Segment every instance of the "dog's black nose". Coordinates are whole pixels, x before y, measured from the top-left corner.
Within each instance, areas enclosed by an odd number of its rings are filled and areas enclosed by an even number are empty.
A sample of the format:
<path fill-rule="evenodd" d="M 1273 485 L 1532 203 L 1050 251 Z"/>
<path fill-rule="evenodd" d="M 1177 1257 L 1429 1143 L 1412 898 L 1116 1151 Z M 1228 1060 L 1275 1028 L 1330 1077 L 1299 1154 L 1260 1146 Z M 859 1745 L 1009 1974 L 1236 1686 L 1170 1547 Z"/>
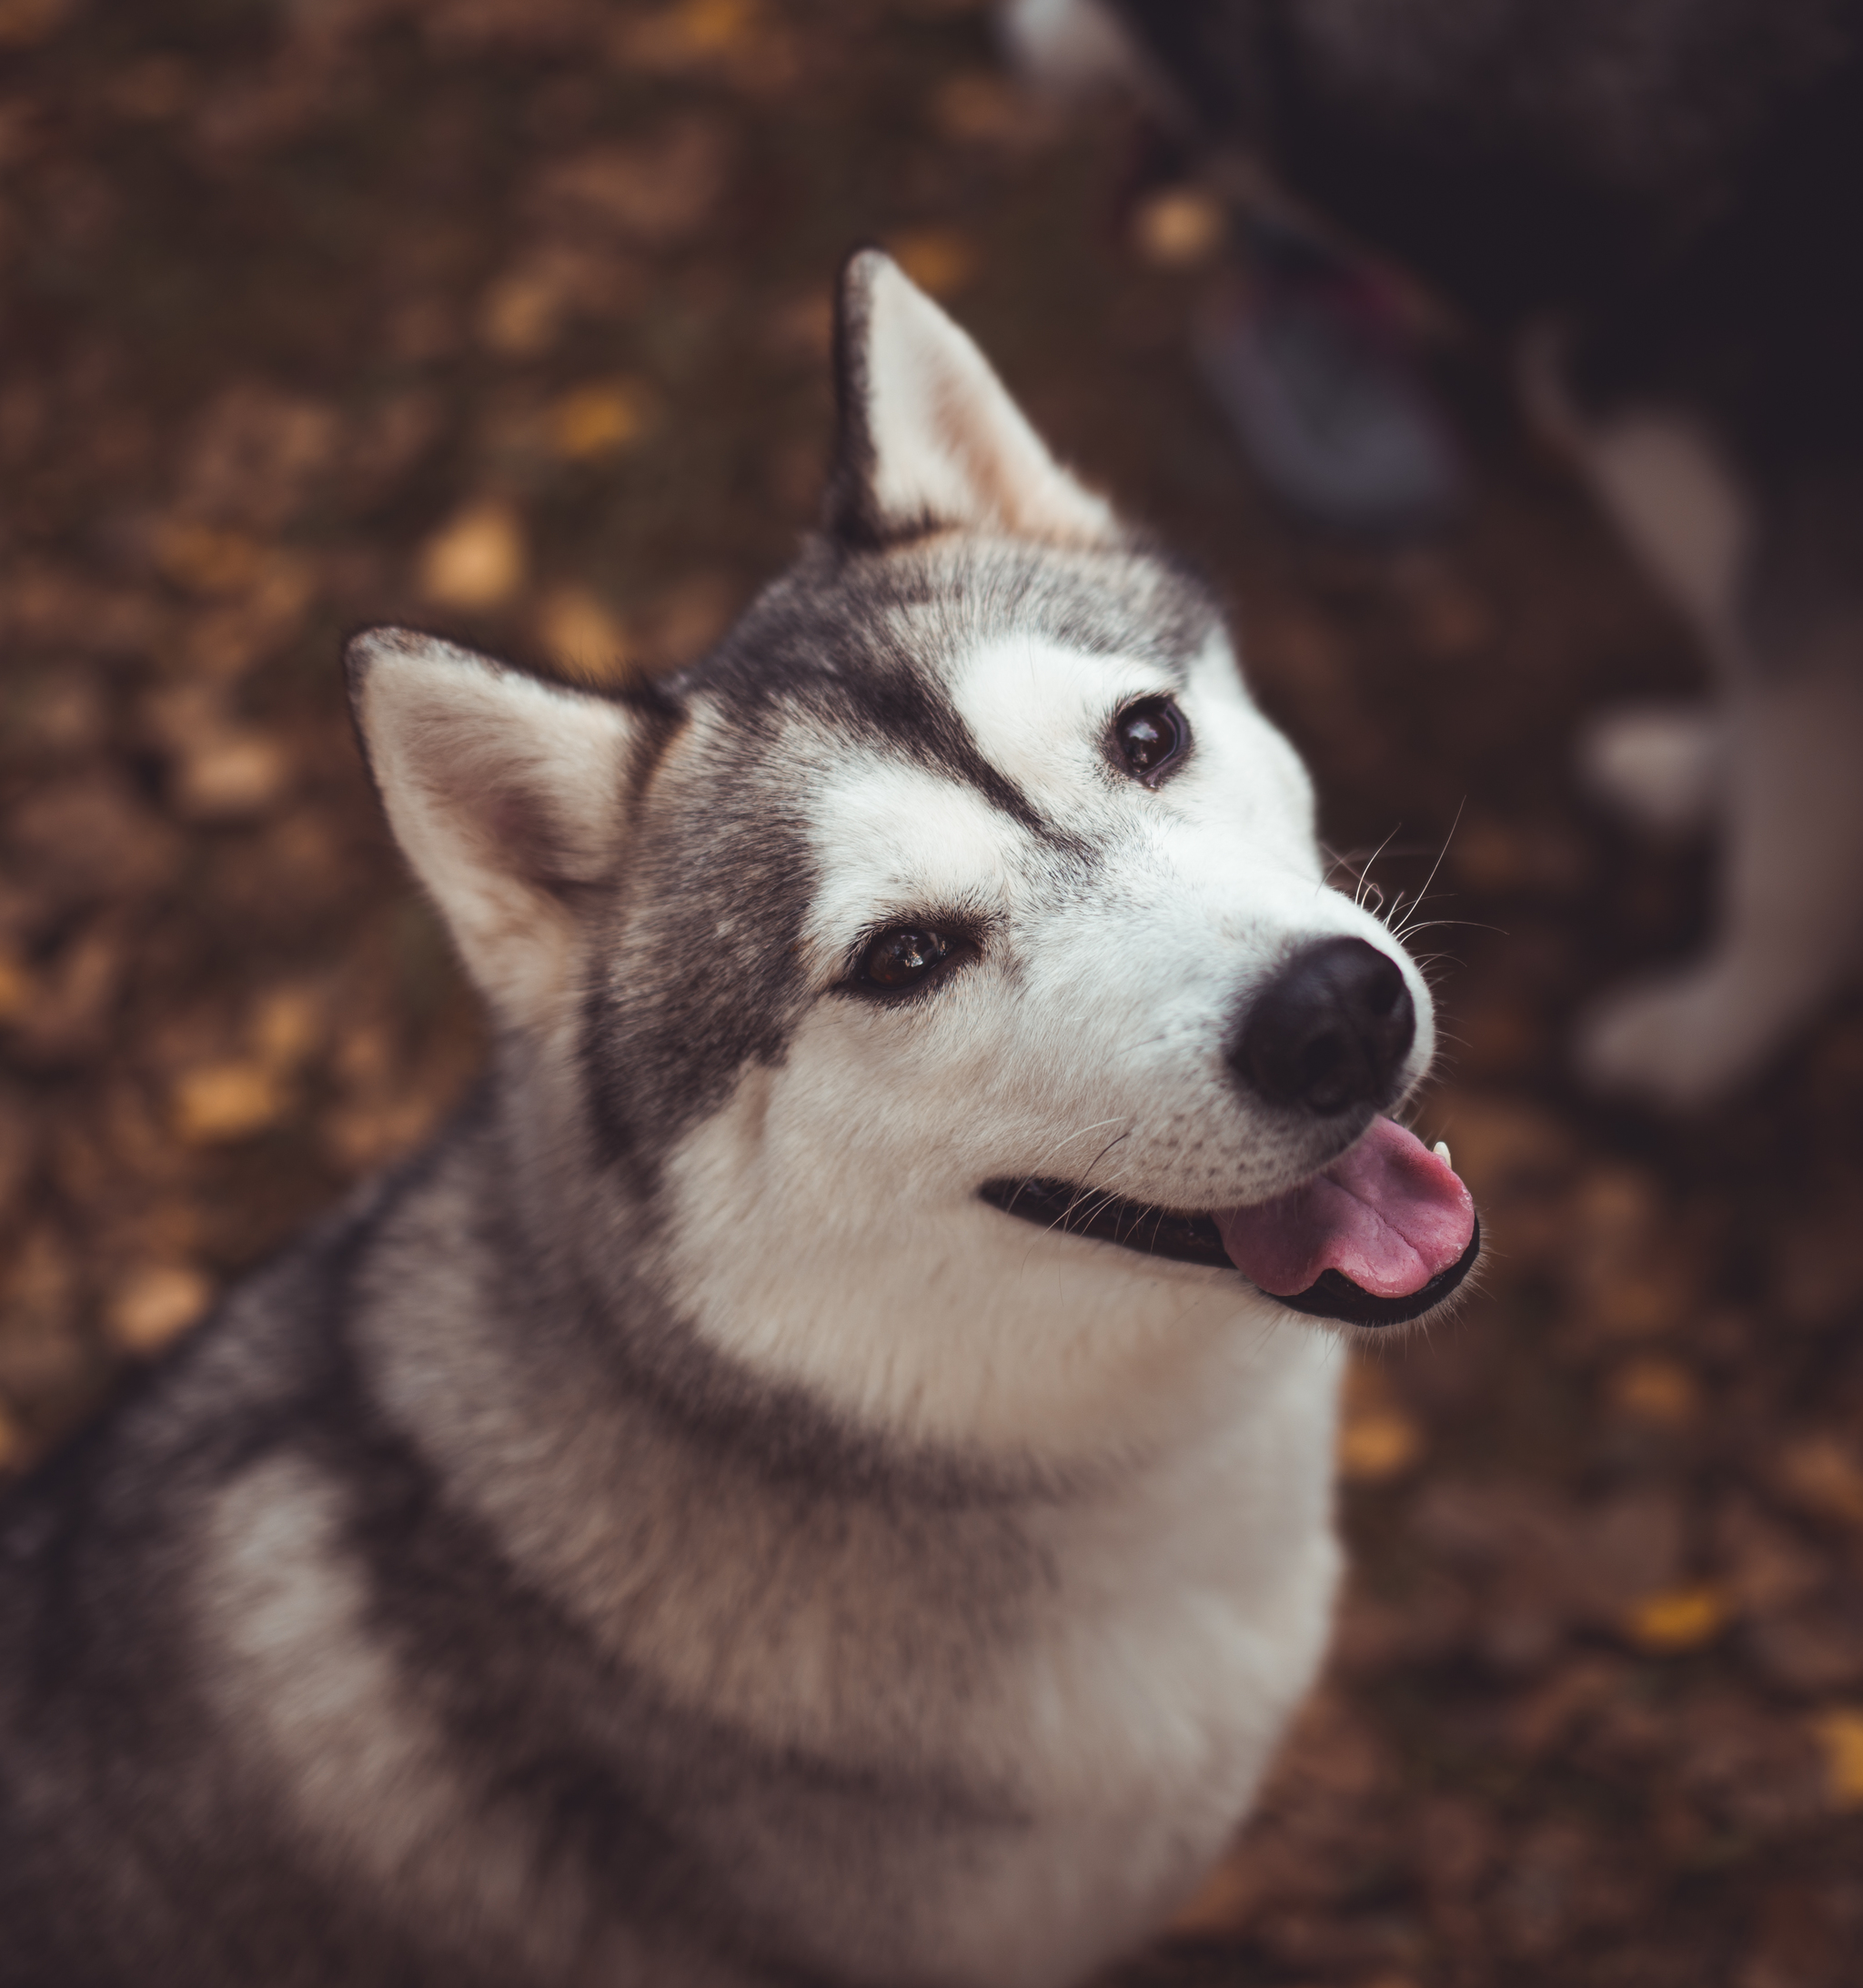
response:
<path fill-rule="evenodd" d="M 1303 950 L 1255 996 L 1231 1061 L 1245 1083 L 1268 1102 L 1328 1115 L 1367 1104 L 1379 1107 L 1392 1098 L 1398 1072 L 1415 1037 L 1415 1008 L 1401 970 L 1387 954 L 1358 938 L 1340 937 L 1319 942 Z"/>

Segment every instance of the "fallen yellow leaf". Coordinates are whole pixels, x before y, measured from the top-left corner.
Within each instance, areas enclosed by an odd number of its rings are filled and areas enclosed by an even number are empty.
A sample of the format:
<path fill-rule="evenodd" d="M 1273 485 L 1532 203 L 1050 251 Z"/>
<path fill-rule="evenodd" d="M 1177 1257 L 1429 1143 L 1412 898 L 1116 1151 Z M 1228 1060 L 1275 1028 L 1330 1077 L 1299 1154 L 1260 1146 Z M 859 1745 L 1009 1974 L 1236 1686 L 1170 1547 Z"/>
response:
<path fill-rule="evenodd" d="M 323 1007 L 316 993 L 307 986 L 287 985 L 273 988 L 261 997 L 255 1011 L 249 1034 L 259 1063 L 275 1073 L 289 1072 L 299 1065 L 316 1044 L 323 1030 Z"/>
<path fill-rule="evenodd" d="M 32 1004 L 35 991 L 33 981 L 23 963 L 9 955 L 0 952 L 0 1025 L 25 1014 Z"/>
<path fill-rule="evenodd" d="M 969 239 L 952 228 L 929 227 L 906 232 L 894 237 L 890 247 L 896 261 L 913 282 L 934 297 L 947 297 L 962 289 L 973 280 L 979 267 L 978 252 Z"/>
<path fill-rule="evenodd" d="M 1412 1419 L 1393 1408 L 1375 1408 L 1349 1416 L 1341 1428 L 1338 1454 L 1341 1472 L 1350 1481 L 1365 1483 L 1382 1482 L 1401 1474 L 1419 1460 L 1424 1449 L 1423 1432 Z"/>
<path fill-rule="evenodd" d="M 550 410 L 551 442 L 558 455 L 571 459 L 586 459 L 618 452 L 638 438 L 645 424 L 645 400 L 639 385 L 626 379 L 589 385 L 561 397 Z"/>
<path fill-rule="evenodd" d="M 1679 1653 L 1707 1645 L 1721 1633 L 1732 1615 L 1728 1598 L 1720 1588 L 1705 1583 L 1657 1591 L 1632 1607 L 1624 1624 L 1632 1640 L 1652 1655 Z"/>
<path fill-rule="evenodd" d="M 570 586 L 554 590 L 545 600 L 539 620 L 539 635 L 553 661 L 568 673 L 583 681 L 603 685 L 619 683 L 630 674 L 628 637 L 624 629 L 597 597 L 585 589 Z"/>
<path fill-rule="evenodd" d="M 1629 1338 L 1656 1336 L 1674 1329 L 1688 1314 L 1693 1296 L 1683 1282 L 1657 1274 L 1626 1271 L 1607 1277 L 1594 1295 L 1592 1318 L 1598 1330 L 1610 1336 Z"/>
<path fill-rule="evenodd" d="M 420 572 L 422 590 L 430 600 L 452 608 L 478 610 L 493 607 L 513 596 L 523 583 L 528 560 L 520 520 L 510 505 L 493 499 L 469 507 L 459 512 L 428 540 L 421 553 Z"/>
<path fill-rule="evenodd" d="M 509 357 L 531 357 L 545 350 L 554 338 L 564 301 L 559 284 L 547 276 L 521 270 L 496 280 L 488 290 L 479 306 L 478 327 L 481 338 L 494 350 Z"/>
<path fill-rule="evenodd" d="M 1657 1425 L 1677 1426 L 1692 1420 L 1699 1406 L 1699 1391 L 1693 1374 L 1677 1361 L 1653 1357 L 1626 1361 L 1610 1376 L 1606 1395 L 1612 1408 L 1635 1419 Z"/>
<path fill-rule="evenodd" d="M 267 812 L 284 794 L 291 781 L 292 761 L 278 740 L 256 731 L 238 731 L 204 740 L 179 762 L 173 796 L 177 812 L 190 821 L 228 821 L 247 819 Z"/>
<path fill-rule="evenodd" d="M 678 70 L 729 53 L 760 25 L 756 0 L 680 0 L 678 4 L 641 19 L 625 24 L 616 45 L 623 61 L 647 68 Z"/>
<path fill-rule="evenodd" d="M 230 1062 L 199 1068 L 186 1074 L 174 1087 L 173 1115 L 176 1135 L 190 1145 L 226 1143 L 247 1137 L 274 1123 L 286 1108 L 284 1092 L 272 1071 L 258 1062 Z"/>
<path fill-rule="evenodd" d="M 1848 1445 L 1832 1436 L 1813 1436 L 1791 1444 L 1781 1456 L 1779 1469 L 1786 1488 L 1802 1504 L 1817 1513 L 1855 1525 L 1863 1524 L 1863 1468 Z"/>
<path fill-rule="evenodd" d="M 126 1350 L 141 1356 L 156 1353 L 170 1343 L 206 1309 L 213 1294 L 211 1283 L 196 1270 L 179 1265 L 151 1266 L 131 1275 L 113 1295 L 106 1317 L 112 1340 Z"/>
<path fill-rule="evenodd" d="M 1835 1808 L 1847 1811 L 1863 1808 L 1863 1711 L 1853 1708 L 1833 1708 L 1813 1718 L 1810 1727 L 1825 1755 L 1828 1798 Z"/>
<path fill-rule="evenodd" d="M 241 591 L 257 580 L 267 562 L 266 550 L 245 533 L 193 522 L 176 521 L 165 528 L 158 538 L 157 559 L 166 577 L 192 591 L 210 596 Z"/>
<path fill-rule="evenodd" d="M 952 76 L 938 89 L 932 102 L 932 120 L 945 137 L 961 142 L 1012 142 L 1028 131 L 1035 117 L 1028 99 L 1007 80 L 990 70 L 978 70 Z"/>
<path fill-rule="evenodd" d="M 1166 189 L 1141 204 L 1133 217 L 1134 243 L 1142 258 L 1158 267 L 1188 269 L 1209 261 L 1222 247 L 1228 235 L 1228 215 L 1221 200 L 1204 189 L 1186 187 Z"/>

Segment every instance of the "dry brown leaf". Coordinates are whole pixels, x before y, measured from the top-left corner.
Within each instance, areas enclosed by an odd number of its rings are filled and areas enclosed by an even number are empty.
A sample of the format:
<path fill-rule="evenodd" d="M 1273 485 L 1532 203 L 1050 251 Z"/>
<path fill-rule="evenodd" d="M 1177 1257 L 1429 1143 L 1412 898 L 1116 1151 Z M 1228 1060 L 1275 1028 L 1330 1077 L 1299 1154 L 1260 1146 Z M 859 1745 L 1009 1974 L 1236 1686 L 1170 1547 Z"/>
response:
<path fill-rule="evenodd" d="M 322 1040 L 328 1024 L 327 999 L 320 989 L 302 983 L 275 986 L 261 995 L 254 1009 L 248 1033 L 257 1059 L 267 1068 L 280 1075 L 293 1073 L 304 1064 Z"/>
<path fill-rule="evenodd" d="M 1052 137 L 1056 126 L 1049 110 L 1007 77 L 991 70 L 967 70 L 947 79 L 937 87 L 931 102 L 932 121 L 942 137 L 953 143 L 1021 148 L 1037 146 Z"/>
<path fill-rule="evenodd" d="M 266 547 L 244 531 L 176 519 L 162 528 L 156 553 L 161 570 L 176 584 L 196 593 L 210 596 L 241 592 L 256 582 L 266 562 Z"/>
<path fill-rule="evenodd" d="M 485 500 L 457 513 L 427 540 L 419 558 L 420 588 L 427 599 L 439 606 L 471 611 L 493 608 L 511 599 L 523 585 L 529 562 L 522 523 L 512 505 L 498 500 Z"/>
<path fill-rule="evenodd" d="M 1413 1418 L 1387 1407 L 1348 1415 L 1342 1423 L 1339 1438 L 1339 1464 L 1342 1474 L 1348 1481 L 1365 1484 L 1389 1482 L 1421 1462 L 1425 1446 L 1422 1429 Z"/>
<path fill-rule="evenodd" d="M 1228 214 L 1221 199 L 1205 189 L 1182 186 L 1156 193 L 1139 206 L 1133 217 L 1133 243 L 1143 259 L 1159 268 L 1191 269 L 1209 264 L 1222 250 L 1228 237 Z"/>
<path fill-rule="evenodd" d="M 1625 1361 L 1611 1371 L 1606 1385 L 1606 1398 L 1610 1408 L 1620 1415 L 1657 1427 L 1680 1428 L 1697 1419 L 1700 1406 L 1700 1389 L 1694 1375 L 1678 1361 L 1652 1357 Z"/>
<path fill-rule="evenodd" d="M 1825 1759 L 1830 1805 L 1845 1812 L 1863 1809 L 1863 1711 L 1852 1707 L 1833 1707 L 1815 1716 L 1810 1727 Z"/>
<path fill-rule="evenodd" d="M 230 1143 L 247 1138 L 275 1124 L 286 1111 L 288 1098 L 277 1073 L 260 1061 L 229 1061 L 190 1070 L 175 1085 L 170 1111 L 176 1136 L 192 1146 Z"/>
<path fill-rule="evenodd" d="M 99 771 L 56 782 L 28 793 L 14 811 L 9 827 L 16 873 L 31 879 L 35 891 L 64 902 L 126 897 L 155 891 L 166 880 L 181 853 L 174 832 L 155 816 L 122 777 Z"/>
<path fill-rule="evenodd" d="M 280 739 L 253 729 L 229 730 L 196 742 L 179 760 L 172 790 L 176 812 L 190 822 L 225 822 L 250 819 L 267 812 L 284 800 L 291 787 L 294 770 L 290 754 Z"/>
<path fill-rule="evenodd" d="M 1780 1487 L 1804 1510 L 1852 1526 L 1863 1526 L 1863 1467 L 1850 1444 L 1836 1435 L 1816 1434 L 1795 1439 L 1780 1452 L 1777 1468 Z"/>
<path fill-rule="evenodd" d="M 624 378 L 589 384 L 563 395 L 549 409 L 549 431 L 554 452 L 569 460 L 587 460 L 618 453 L 638 439 L 647 425 L 649 402 L 645 388 L 637 380 Z"/>
<path fill-rule="evenodd" d="M 678 4 L 623 21 L 618 25 L 611 47 L 617 59 L 626 66 L 674 74 L 707 67 L 733 53 L 762 25 L 764 10 L 756 0 L 678 0 Z"/>
<path fill-rule="evenodd" d="M 545 599 L 539 616 L 538 635 L 552 661 L 568 674 L 592 685 L 611 685 L 627 681 L 632 672 L 628 631 L 600 600 L 587 589 L 568 586 L 553 590 Z"/>
<path fill-rule="evenodd" d="M 1655 1592 L 1637 1602 L 1625 1616 L 1625 1628 L 1631 1640 L 1646 1652 L 1658 1655 L 1677 1654 L 1698 1649 L 1718 1638 L 1732 1617 L 1731 1597 L 1717 1584 L 1699 1583 Z"/>
<path fill-rule="evenodd" d="M 273 532 L 301 509 L 317 480 L 341 453 L 341 421 L 334 408 L 259 380 L 246 378 L 226 387 L 199 412 L 189 439 L 176 487 L 176 520 L 170 530 L 180 530 L 189 520 L 227 528 L 228 537 Z M 207 592 L 226 590 L 211 553 L 201 550 L 194 554 L 201 578 L 181 572 L 172 575 Z"/>
<path fill-rule="evenodd" d="M 37 996 L 36 980 L 24 961 L 13 953 L 0 951 L 0 1028 L 24 1016 L 35 1006 Z"/>
<path fill-rule="evenodd" d="M 729 151 L 723 130 L 710 119 L 690 116 L 672 124 L 647 140 L 630 144 L 603 144 L 550 164 L 539 177 L 534 200 L 545 226 L 608 229 L 647 246 L 664 248 L 690 238 L 711 217 L 728 182 Z"/>
<path fill-rule="evenodd" d="M 927 227 L 900 232 L 890 238 L 888 245 L 898 265 L 915 284 L 935 298 L 947 298 L 967 288 L 981 271 L 981 253 L 973 237 L 949 227 Z"/>
<path fill-rule="evenodd" d="M 128 1353 L 145 1357 L 160 1351 L 172 1342 L 205 1311 L 213 1296 L 213 1287 L 199 1271 L 183 1265 L 151 1265 L 132 1272 L 113 1290 L 106 1315 L 112 1340 Z"/>

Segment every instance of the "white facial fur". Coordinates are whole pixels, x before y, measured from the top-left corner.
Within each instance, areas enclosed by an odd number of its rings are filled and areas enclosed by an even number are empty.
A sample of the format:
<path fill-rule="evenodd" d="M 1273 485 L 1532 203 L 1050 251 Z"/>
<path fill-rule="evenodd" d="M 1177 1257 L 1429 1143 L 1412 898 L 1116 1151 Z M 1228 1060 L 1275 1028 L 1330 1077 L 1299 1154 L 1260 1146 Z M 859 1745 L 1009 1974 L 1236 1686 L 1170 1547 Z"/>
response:
<path fill-rule="evenodd" d="M 986 1178 L 1046 1174 L 1147 1203 L 1204 1210 L 1269 1198 L 1332 1158 L 1339 1134 L 1254 1105 L 1226 1061 L 1247 995 L 1298 947 L 1334 934 L 1360 935 L 1402 963 L 1419 1021 L 1406 1075 L 1414 1082 L 1433 1054 L 1430 997 L 1419 974 L 1375 919 L 1324 883 L 1304 769 L 1244 692 L 1225 641 L 1214 639 L 1177 695 L 1193 738 L 1183 766 L 1153 790 L 1111 764 L 1105 741 L 1114 715 L 1135 699 L 1172 689 L 1158 667 L 1018 637 L 978 647 L 952 672 L 952 697 L 991 763 L 1018 784 L 1045 819 L 1092 853 L 1085 867 L 958 780 L 876 752 L 821 754 L 806 782 L 821 878 L 807 943 L 816 998 L 779 1068 L 747 1073 L 734 1098 L 674 1155 L 679 1278 L 701 1328 L 738 1357 L 821 1392 L 862 1421 L 933 1438 L 1073 1457 L 1146 1437 L 1152 1403 L 1174 1398 L 1216 1335 L 1256 1336 L 1287 1316 L 1234 1275 L 1150 1257 L 1020 1222 L 976 1198 Z M 910 1003 L 878 1002 L 836 991 L 861 933 L 957 907 L 988 921 L 982 957 Z"/>

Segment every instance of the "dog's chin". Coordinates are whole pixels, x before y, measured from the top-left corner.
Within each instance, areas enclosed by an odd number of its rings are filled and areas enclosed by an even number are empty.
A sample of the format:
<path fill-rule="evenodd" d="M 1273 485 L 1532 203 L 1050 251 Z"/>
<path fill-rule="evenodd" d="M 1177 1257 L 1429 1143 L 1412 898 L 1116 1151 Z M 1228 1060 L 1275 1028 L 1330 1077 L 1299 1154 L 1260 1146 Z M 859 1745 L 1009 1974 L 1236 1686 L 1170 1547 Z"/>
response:
<path fill-rule="evenodd" d="M 979 1189 L 980 1197 L 1001 1211 L 1048 1229 L 1110 1244 L 1142 1255 L 1218 1269 L 1241 1277 L 1212 1216 L 1133 1202 L 1052 1177 L 992 1179 Z M 1445 1303 L 1461 1287 L 1481 1254 L 1481 1229 L 1476 1216 L 1469 1242 L 1459 1257 L 1414 1292 L 1389 1297 L 1365 1290 L 1338 1269 L 1327 1268 L 1308 1287 L 1289 1295 L 1264 1293 L 1274 1303 L 1316 1318 L 1365 1328 L 1386 1327 L 1417 1320 Z"/>

